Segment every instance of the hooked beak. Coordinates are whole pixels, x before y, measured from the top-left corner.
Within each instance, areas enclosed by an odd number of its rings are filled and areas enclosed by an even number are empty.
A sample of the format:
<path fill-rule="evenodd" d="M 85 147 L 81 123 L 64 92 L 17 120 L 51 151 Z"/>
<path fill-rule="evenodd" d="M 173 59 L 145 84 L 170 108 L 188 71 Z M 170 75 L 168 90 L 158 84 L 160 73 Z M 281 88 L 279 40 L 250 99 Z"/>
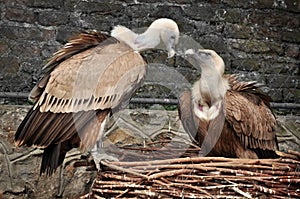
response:
<path fill-rule="evenodd" d="M 168 54 L 168 58 L 172 58 L 176 53 L 175 48 L 176 43 L 174 39 L 173 39 L 169 41 L 166 47 L 167 47 Z"/>
<path fill-rule="evenodd" d="M 174 49 L 170 49 L 169 51 L 168 49 L 168 58 L 172 58 L 175 54 L 175 50 Z"/>
<path fill-rule="evenodd" d="M 198 56 L 197 51 L 196 53 L 194 49 L 189 49 L 185 51 L 184 56 L 189 60 L 187 61 L 194 60 L 198 60 L 199 57 Z"/>
<path fill-rule="evenodd" d="M 186 50 L 184 54 L 186 55 L 184 56 L 190 56 L 195 54 L 195 51 L 193 49 L 189 49 L 187 50 Z"/>
<path fill-rule="evenodd" d="M 199 57 L 197 53 L 194 49 L 189 49 L 185 51 L 184 54 L 185 57 L 188 62 L 193 66 L 198 69 L 201 69 L 199 63 Z"/>

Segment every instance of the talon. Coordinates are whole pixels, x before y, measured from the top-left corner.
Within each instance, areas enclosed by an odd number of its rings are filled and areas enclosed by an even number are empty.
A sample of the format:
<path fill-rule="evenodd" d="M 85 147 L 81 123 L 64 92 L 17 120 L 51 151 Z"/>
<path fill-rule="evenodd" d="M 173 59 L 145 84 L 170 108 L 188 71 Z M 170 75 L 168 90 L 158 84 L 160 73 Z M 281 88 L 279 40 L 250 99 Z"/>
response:
<path fill-rule="evenodd" d="M 96 154 L 92 154 L 92 155 L 94 159 L 95 164 L 98 171 L 102 170 L 101 169 L 101 161 L 106 160 L 110 161 L 115 162 L 119 161 L 118 158 L 115 157 L 104 153 L 94 153 Z"/>

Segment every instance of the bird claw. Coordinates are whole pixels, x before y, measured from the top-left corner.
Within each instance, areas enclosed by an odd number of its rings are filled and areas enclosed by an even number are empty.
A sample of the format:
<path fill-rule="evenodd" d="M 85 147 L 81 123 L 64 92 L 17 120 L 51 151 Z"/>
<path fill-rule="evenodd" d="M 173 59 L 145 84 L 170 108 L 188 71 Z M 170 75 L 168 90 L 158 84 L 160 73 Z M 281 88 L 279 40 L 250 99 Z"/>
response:
<path fill-rule="evenodd" d="M 201 157 L 205 157 L 208 153 L 204 150 L 202 148 L 199 152 L 198 156 Z"/>
<path fill-rule="evenodd" d="M 110 161 L 115 162 L 119 161 L 118 158 L 115 157 L 111 155 L 109 155 L 105 153 L 98 153 L 96 154 L 92 154 L 97 170 L 100 171 L 101 169 L 101 161 L 106 160 Z"/>

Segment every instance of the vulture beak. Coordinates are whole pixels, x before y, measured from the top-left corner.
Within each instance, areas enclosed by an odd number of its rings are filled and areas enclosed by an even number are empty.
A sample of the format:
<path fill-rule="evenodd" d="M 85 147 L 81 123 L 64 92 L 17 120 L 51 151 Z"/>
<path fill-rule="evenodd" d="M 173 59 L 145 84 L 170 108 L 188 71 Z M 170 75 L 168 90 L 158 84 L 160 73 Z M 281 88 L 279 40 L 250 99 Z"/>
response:
<path fill-rule="evenodd" d="M 178 42 L 179 37 L 179 33 L 175 31 L 171 30 L 165 30 L 162 35 L 162 39 L 165 44 L 168 54 L 168 58 L 171 58 L 176 54 L 175 47 Z"/>
<path fill-rule="evenodd" d="M 189 49 L 185 51 L 184 55 L 188 62 L 189 62 L 196 68 L 201 69 L 199 65 L 199 57 L 197 51 L 196 53 L 194 49 Z"/>
<path fill-rule="evenodd" d="M 170 49 L 168 49 L 168 58 L 172 58 L 175 54 L 175 50 L 172 48 Z"/>
<path fill-rule="evenodd" d="M 175 47 L 176 43 L 175 44 L 175 39 L 173 39 L 171 38 L 167 45 L 168 57 L 168 58 L 172 58 L 176 53 L 175 51 Z"/>
<path fill-rule="evenodd" d="M 189 61 L 194 62 L 192 61 L 197 61 L 199 58 L 198 53 L 193 49 L 190 49 L 186 50 L 184 54 L 185 56 L 188 60 Z"/>
<path fill-rule="evenodd" d="M 185 51 L 185 56 L 189 56 L 187 57 L 195 55 L 195 51 L 193 49 L 189 49 Z"/>

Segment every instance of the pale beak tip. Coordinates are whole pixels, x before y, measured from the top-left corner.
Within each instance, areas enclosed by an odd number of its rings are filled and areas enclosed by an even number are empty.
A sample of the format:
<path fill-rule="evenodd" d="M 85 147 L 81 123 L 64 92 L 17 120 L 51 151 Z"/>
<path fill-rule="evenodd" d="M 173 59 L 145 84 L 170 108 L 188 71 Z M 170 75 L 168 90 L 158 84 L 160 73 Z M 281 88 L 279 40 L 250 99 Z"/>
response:
<path fill-rule="evenodd" d="M 171 49 L 168 53 L 168 58 L 172 58 L 175 54 L 175 50 L 173 49 Z"/>
<path fill-rule="evenodd" d="M 193 49 L 190 49 L 186 50 L 184 54 L 186 55 L 190 55 L 195 54 L 195 51 Z"/>

